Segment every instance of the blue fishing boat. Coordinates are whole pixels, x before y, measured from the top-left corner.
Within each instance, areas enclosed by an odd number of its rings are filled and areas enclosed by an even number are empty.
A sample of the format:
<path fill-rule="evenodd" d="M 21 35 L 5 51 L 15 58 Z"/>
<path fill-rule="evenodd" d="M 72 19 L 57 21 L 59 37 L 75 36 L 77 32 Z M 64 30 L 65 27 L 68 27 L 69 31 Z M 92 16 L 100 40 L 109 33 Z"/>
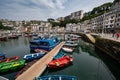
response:
<path fill-rule="evenodd" d="M 45 52 L 41 52 L 43 53 L 38 53 L 28 54 L 24 56 L 24 59 L 27 61 L 31 61 L 36 59 L 40 59 L 42 57 L 47 53 Z"/>
<path fill-rule="evenodd" d="M 59 41 L 60 42 L 58 38 L 56 37 L 46 38 L 45 37 L 35 40 L 31 41 L 30 44 L 30 48 L 33 52 L 35 49 L 41 49 L 49 51 L 54 48 L 58 43 L 59 45 Z"/>
<path fill-rule="evenodd" d="M 62 57 L 66 55 L 64 52 L 60 51 L 53 59 L 57 59 Z"/>
<path fill-rule="evenodd" d="M 1 53 L 0 54 L 0 60 L 6 59 L 5 58 L 5 54 Z"/>
<path fill-rule="evenodd" d="M 77 80 L 77 77 L 75 76 L 63 75 L 46 75 L 48 76 L 43 76 L 35 78 L 35 80 Z"/>

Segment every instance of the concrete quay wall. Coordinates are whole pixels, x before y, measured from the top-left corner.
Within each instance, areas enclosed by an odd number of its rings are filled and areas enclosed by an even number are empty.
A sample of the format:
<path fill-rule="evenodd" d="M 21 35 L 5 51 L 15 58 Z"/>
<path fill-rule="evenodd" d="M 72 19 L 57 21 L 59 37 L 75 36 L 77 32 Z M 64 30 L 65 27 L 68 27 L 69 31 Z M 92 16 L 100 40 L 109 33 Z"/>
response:
<path fill-rule="evenodd" d="M 84 33 L 73 33 L 79 35 L 80 35 L 83 40 L 87 42 L 89 42 L 96 46 L 96 48 L 97 48 L 102 51 L 102 52 L 106 54 L 112 58 L 120 63 L 120 41 L 114 39 L 110 39 L 108 38 L 102 37 L 99 35 L 91 34 L 91 36 L 95 39 L 95 43 L 92 42 L 90 38 L 91 37 L 86 36 L 86 34 Z"/>

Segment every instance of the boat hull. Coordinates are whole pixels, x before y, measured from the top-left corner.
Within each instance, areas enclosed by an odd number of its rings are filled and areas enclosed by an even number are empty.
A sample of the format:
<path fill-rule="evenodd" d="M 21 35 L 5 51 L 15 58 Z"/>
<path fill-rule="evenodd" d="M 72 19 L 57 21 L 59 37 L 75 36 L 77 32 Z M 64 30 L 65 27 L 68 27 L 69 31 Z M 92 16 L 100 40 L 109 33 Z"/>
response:
<path fill-rule="evenodd" d="M 0 64 L 0 72 L 4 72 L 11 71 L 22 68 L 22 66 L 23 68 L 25 64 L 25 60 L 17 60 L 19 61 L 9 62 L 5 62 Z"/>
<path fill-rule="evenodd" d="M 15 57 L 7 58 L 6 58 L 2 60 L 0 60 L 0 64 L 2 62 L 6 62 L 15 61 L 19 59 L 19 57 L 17 56 L 13 56 Z"/>
<path fill-rule="evenodd" d="M 73 60 L 73 58 L 69 56 L 64 56 L 64 57 L 54 60 L 52 60 L 49 64 L 48 62 L 48 67 L 51 68 L 59 68 L 64 67 L 70 64 Z"/>
<path fill-rule="evenodd" d="M 28 54 L 24 56 L 24 60 L 29 61 L 36 60 L 34 59 L 39 59 L 45 55 L 47 53 L 45 52 L 41 53 Z"/>

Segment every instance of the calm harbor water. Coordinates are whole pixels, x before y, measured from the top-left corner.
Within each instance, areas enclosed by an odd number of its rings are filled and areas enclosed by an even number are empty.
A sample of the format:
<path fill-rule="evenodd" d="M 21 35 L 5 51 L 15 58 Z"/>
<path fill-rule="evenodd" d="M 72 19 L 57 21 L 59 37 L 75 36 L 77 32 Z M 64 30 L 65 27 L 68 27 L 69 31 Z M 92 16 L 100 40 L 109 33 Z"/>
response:
<path fill-rule="evenodd" d="M 110 59 L 110 58 L 105 55 L 104 55 L 91 44 L 85 42 L 80 39 L 79 41 L 79 45 L 76 49 L 74 53 L 70 54 L 71 53 L 67 53 L 68 55 L 72 55 L 74 59 L 73 63 L 66 67 L 60 69 L 52 70 L 47 68 L 43 74 L 44 75 L 58 74 L 67 75 L 72 75 L 77 76 L 78 80 L 120 80 L 120 68 L 119 64 L 115 63 L 116 62 Z M 30 38 L 23 37 L 19 37 L 19 39 L 14 40 L 10 40 L 6 42 L 0 42 L 0 52 L 4 52 L 6 53 L 6 57 L 10 57 L 18 55 L 21 58 L 19 59 L 23 59 L 23 56 L 26 54 L 30 53 L 29 44 Z M 14 80 L 14 76 L 16 75 L 18 71 L 14 72 L 13 72 L 5 74 L 0 74 L 0 76 L 3 76 L 11 80 Z"/>

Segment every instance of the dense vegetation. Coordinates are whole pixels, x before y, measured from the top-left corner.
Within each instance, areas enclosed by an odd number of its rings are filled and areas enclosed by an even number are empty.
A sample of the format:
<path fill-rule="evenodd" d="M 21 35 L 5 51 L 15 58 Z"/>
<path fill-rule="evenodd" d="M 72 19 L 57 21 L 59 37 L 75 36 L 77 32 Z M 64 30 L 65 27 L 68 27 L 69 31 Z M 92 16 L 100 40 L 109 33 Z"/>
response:
<path fill-rule="evenodd" d="M 87 20 L 88 20 L 101 15 L 105 13 L 105 12 L 109 12 L 110 11 L 113 4 L 114 3 L 109 3 L 111 2 L 107 3 L 106 3 L 100 6 L 96 7 L 91 11 L 89 15 L 83 17 L 83 20 L 82 18 L 81 22 Z"/>
<path fill-rule="evenodd" d="M 62 27 L 66 27 L 66 24 L 71 23 L 78 23 L 80 21 L 73 19 L 69 20 L 66 20 L 58 22 L 53 22 L 53 21 L 49 23 L 51 23 L 53 27 L 58 26 Z"/>
<path fill-rule="evenodd" d="M 0 30 L 13 30 L 13 28 L 12 27 L 4 26 L 3 25 L 1 21 L 0 23 Z"/>

